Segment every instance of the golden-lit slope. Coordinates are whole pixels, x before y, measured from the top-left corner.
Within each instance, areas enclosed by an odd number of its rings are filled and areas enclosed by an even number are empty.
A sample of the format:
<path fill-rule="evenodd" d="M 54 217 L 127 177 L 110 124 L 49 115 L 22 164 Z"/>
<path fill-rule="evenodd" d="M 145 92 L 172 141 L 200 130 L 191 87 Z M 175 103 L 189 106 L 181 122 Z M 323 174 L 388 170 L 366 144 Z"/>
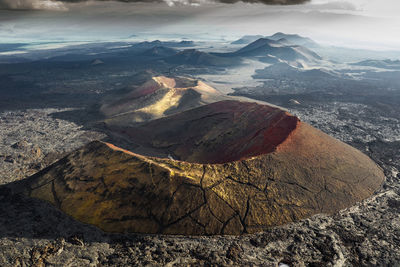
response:
<path fill-rule="evenodd" d="M 205 159 L 207 142 L 212 146 L 216 146 L 215 138 L 216 130 L 221 131 L 216 140 L 224 140 L 223 136 L 227 137 L 226 150 L 231 154 L 241 156 L 232 161 L 230 157 L 219 160 L 222 164 L 215 164 L 215 154 L 210 151 L 211 163 L 195 163 L 196 156 L 189 162 L 141 156 L 106 143 L 92 142 L 33 176 L 12 186 L 14 190 L 35 198 L 47 200 L 77 220 L 95 225 L 106 231 L 197 235 L 253 233 L 269 227 L 305 218 L 317 213 L 333 213 L 369 196 L 379 187 L 384 178 L 382 171 L 373 161 L 357 150 L 325 134 L 287 113 L 237 102 L 221 104 L 208 108 L 201 121 L 196 121 L 207 129 L 200 137 L 209 130 L 209 138 L 203 139 L 201 159 Z M 238 146 L 233 145 L 236 128 L 215 128 L 216 124 L 230 125 L 225 120 L 230 120 L 242 126 Z M 224 109 L 225 115 L 214 121 L 213 116 Z M 195 140 L 186 144 L 198 147 L 201 141 Z M 188 119 L 187 114 L 174 119 Z M 250 142 L 250 149 L 241 149 Z M 260 130 L 251 125 L 258 123 Z M 222 157 L 229 155 L 220 151 Z M 252 123 L 243 123 L 250 118 Z M 196 148 L 190 148 L 195 155 Z M 193 131 L 188 132 L 194 139 Z M 269 118 L 263 122 L 262 117 Z"/>
<path fill-rule="evenodd" d="M 179 77 L 173 78 L 169 78 L 162 76 L 153 78 L 127 94 L 111 101 L 108 101 L 101 106 L 100 110 L 108 119 L 105 121 L 109 124 L 121 124 L 141 122 L 159 118 L 168 115 L 176 113 L 192 108 L 226 98 L 213 88 L 198 80 Z"/>

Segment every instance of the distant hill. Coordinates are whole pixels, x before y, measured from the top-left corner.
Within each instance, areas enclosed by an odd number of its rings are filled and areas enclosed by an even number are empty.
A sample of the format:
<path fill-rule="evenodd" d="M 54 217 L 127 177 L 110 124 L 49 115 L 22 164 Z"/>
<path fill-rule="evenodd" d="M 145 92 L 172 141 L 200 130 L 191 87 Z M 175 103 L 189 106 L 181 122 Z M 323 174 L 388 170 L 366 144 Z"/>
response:
<path fill-rule="evenodd" d="M 235 41 L 231 42 L 231 44 L 248 44 L 257 40 L 264 37 L 265 36 L 259 35 L 246 35 L 241 38 Z"/>
<path fill-rule="evenodd" d="M 223 57 L 218 55 L 206 53 L 206 52 L 199 51 L 195 49 L 188 49 L 182 51 L 177 54 L 163 60 L 171 64 L 199 65 L 210 66 L 215 66 L 226 67 L 234 65 L 240 64 L 241 60 L 236 58 Z"/>
<path fill-rule="evenodd" d="M 380 68 L 387 69 L 400 70 L 400 60 L 393 60 L 387 59 L 385 60 L 365 60 L 360 62 L 354 63 L 350 64 L 352 65 L 361 66 L 366 66 Z"/>
<path fill-rule="evenodd" d="M 234 54 L 238 55 L 253 56 L 264 54 L 272 49 L 272 47 L 283 47 L 281 46 L 283 45 L 276 41 L 270 39 L 264 38 L 260 38 L 255 41 L 234 52 Z"/>
<path fill-rule="evenodd" d="M 186 40 L 184 40 L 178 43 L 175 43 L 175 46 L 180 47 L 184 47 L 193 46 L 194 44 L 194 42 L 192 41 Z"/>
<path fill-rule="evenodd" d="M 315 69 L 305 70 L 293 67 L 286 63 L 281 62 L 276 64 L 275 64 L 260 70 L 256 70 L 256 74 L 252 77 L 260 79 L 273 79 L 277 78 L 280 79 L 284 78 L 289 79 L 303 80 L 312 81 L 318 79 L 318 80 L 335 78 L 335 74 L 323 69 Z"/>
<path fill-rule="evenodd" d="M 141 54 L 142 56 L 157 57 L 166 57 L 174 55 L 178 53 L 178 51 L 172 48 L 167 47 L 163 46 L 156 46 L 154 47 L 149 49 L 145 51 Z"/>
<path fill-rule="evenodd" d="M 312 48 L 313 47 L 317 47 L 319 46 L 316 42 L 311 39 L 307 37 L 303 37 L 297 34 L 287 34 L 280 32 L 278 32 L 271 36 L 267 36 L 266 38 L 277 41 L 283 39 L 293 44 L 298 45 L 304 46 Z"/>
<path fill-rule="evenodd" d="M 189 47 L 194 45 L 194 43 L 195 42 L 186 40 L 178 42 L 176 41 L 164 41 L 156 40 L 149 42 L 150 41 L 139 42 L 141 43 L 136 43 L 132 45 L 132 48 L 139 49 L 148 49 L 156 47 Z"/>
<path fill-rule="evenodd" d="M 256 35 L 246 35 L 241 38 L 237 40 L 232 42 L 231 44 L 249 44 L 261 38 L 266 38 L 271 40 L 278 41 L 282 43 L 286 43 L 288 45 L 298 45 L 305 46 L 311 48 L 319 47 L 318 43 L 317 43 L 310 38 L 301 36 L 297 34 L 287 34 L 280 32 L 278 32 L 270 36 Z"/>
<path fill-rule="evenodd" d="M 266 38 L 260 38 L 252 43 L 230 54 L 230 55 L 235 56 L 249 57 L 254 56 L 261 56 L 274 57 L 286 61 L 293 61 L 302 60 L 310 62 L 313 61 L 317 61 L 322 59 L 319 55 L 305 47 L 297 45 L 291 45 L 289 46 L 281 42 L 273 40 Z"/>
<path fill-rule="evenodd" d="M 282 39 L 279 39 L 276 41 L 284 45 L 289 46 L 294 45 L 294 44 L 285 38 L 280 38 Z"/>
<path fill-rule="evenodd" d="M 146 41 L 138 43 L 132 45 L 132 48 L 141 49 L 150 49 L 157 46 L 161 46 L 164 44 L 161 41 L 157 40 L 149 42 L 147 41 Z"/>
<path fill-rule="evenodd" d="M 28 45 L 24 43 L 5 43 L 1 44 L 0 42 L 0 52 L 6 52 L 18 50 L 26 50 L 22 47 Z"/>
<path fill-rule="evenodd" d="M 94 66 L 104 64 L 104 62 L 103 61 L 99 59 L 96 59 L 92 61 L 91 64 L 92 65 Z"/>

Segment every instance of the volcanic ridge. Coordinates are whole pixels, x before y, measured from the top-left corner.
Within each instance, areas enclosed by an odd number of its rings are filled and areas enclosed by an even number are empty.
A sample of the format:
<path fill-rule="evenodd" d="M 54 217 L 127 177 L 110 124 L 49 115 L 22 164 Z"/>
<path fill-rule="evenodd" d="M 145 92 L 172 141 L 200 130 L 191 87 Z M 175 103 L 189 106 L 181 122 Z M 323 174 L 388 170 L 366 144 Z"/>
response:
<path fill-rule="evenodd" d="M 125 124 L 131 122 L 141 122 L 156 119 L 164 116 L 173 114 L 205 104 L 224 99 L 226 98 L 216 90 L 201 81 L 193 79 L 180 77 L 170 78 L 163 76 L 156 76 L 138 87 L 135 87 L 126 94 L 117 96 L 111 99 L 107 99 L 101 106 L 100 111 L 107 119 L 106 122 L 112 124 Z"/>
<path fill-rule="evenodd" d="M 129 97 L 103 105 L 102 112 L 117 116 L 123 113 L 129 114 L 116 124 L 107 124 L 107 131 L 131 144 L 131 152 L 111 144 L 99 141 L 92 142 L 29 178 L 10 185 L 13 191 L 50 202 L 79 221 L 95 225 L 108 232 L 124 232 L 199 235 L 254 233 L 275 226 L 302 219 L 318 213 L 334 213 L 368 197 L 380 186 L 384 179 L 383 171 L 370 159 L 359 151 L 325 134 L 279 108 L 261 104 L 232 100 L 219 101 L 215 90 L 200 82 L 162 77 L 154 79 L 130 93 Z M 160 100 L 170 93 L 182 95 L 182 88 L 199 88 L 195 108 L 176 108 L 185 104 L 180 96 L 177 101 L 166 101 Z M 135 122 L 139 109 L 148 111 L 148 117 L 140 117 L 140 124 L 123 124 L 124 121 Z M 146 97 L 152 100 L 138 109 L 137 100 Z M 162 98 L 148 97 L 163 89 Z M 173 106 L 176 112 L 165 114 Z M 159 105 L 160 101 L 164 104 L 156 108 L 150 106 Z M 199 101 L 206 96 L 209 101 Z"/>

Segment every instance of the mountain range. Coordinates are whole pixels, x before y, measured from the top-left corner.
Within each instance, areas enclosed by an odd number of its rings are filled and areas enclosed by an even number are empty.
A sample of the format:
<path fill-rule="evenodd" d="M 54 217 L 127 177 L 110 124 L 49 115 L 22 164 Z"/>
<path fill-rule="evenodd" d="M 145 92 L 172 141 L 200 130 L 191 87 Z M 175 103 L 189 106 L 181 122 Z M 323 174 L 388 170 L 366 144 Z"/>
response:
<path fill-rule="evenodd" d="M 304 46 L 310 48 L 314 48 L 319 46 L 316 42 L 311 39 L 307 37 L 304 37 L 297 34 L 287 34 L 280 32 L 278 32 L 270 36 L 254 35 L 247 35 L 237 40 L 232 42 L 231 44 L 248 44 L 253 42 L 259 39 L 264 38 L 276 41 L 286 42 L 289 45 L 299 45 Z"/>

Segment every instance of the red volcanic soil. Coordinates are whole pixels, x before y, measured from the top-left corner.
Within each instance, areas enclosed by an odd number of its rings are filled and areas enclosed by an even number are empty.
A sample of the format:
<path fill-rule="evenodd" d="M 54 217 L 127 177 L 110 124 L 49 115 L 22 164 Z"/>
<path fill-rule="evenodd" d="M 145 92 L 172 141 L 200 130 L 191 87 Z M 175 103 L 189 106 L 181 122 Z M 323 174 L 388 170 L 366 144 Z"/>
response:
<path fill-rule="evenodd" d="M 144 96 L 149 95 L 161 88 L 161 85 L 156 82 L 157 81 L 150 80 L 150 81 L 142 85 L 141 87 L 134 91 L 130 93 L 127 97 L 130 98 L 138 98 Z"/>
<path fill-rule="evenodd" d="M 296 129 L 300 122 L 298 118 L 278 108 L 255 103 L 235 101 L 220 101 L 171 116 L 156 120 L 138 127 L 112 127 L 110 130 L 132 143 L 147 147 L 153 151 L 157 151 L 166 155 L 170 154 L 176 159 L 199 163 L 223 163 L 245 159 L 275 151 L 288 137 Z"/>

